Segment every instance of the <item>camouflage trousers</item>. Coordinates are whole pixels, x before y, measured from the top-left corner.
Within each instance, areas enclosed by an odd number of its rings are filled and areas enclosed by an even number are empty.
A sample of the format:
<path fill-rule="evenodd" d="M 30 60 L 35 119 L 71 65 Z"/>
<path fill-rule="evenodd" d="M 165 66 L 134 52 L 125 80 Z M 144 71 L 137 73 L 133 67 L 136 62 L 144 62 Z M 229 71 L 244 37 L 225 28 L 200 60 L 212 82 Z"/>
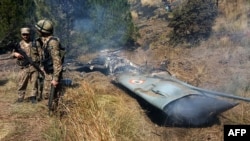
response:
<path fill-rule="evenodd" d="M 18 98 L 24 99 L 25 95 L 28 85 L 30 85 L 31 91 L 29 95 L 30 96 L 37 96 L 38 90 L 37 80 L 38 78 L 38 72 L 35 70 L 31 69 L 28 67 L 29 68 L 25 68 L 21 69 L 20 73 L 19 74 L 18 91 Z"/>
<path fill-rule="evenodd" d="M 43 96 L 46 100 L 49 96 L 51 87 L 52 76 L 53 78 L 52 74 L 45 74 L 45 76 L 43 84 Z"/>
<path fill-rule="evenodd" d="M 51 82 L 53 78 L 53 74 L 45 74 L 45 76 L 43 86 L 43 97 L 46 99 L 49 97 L 51 88 Z M 58 92 L 61 90 L 61 86 L 60 82 L 61 78 L 59 80 L 59 84 L 57 88 L 56 89 L 57 93 Z"/>

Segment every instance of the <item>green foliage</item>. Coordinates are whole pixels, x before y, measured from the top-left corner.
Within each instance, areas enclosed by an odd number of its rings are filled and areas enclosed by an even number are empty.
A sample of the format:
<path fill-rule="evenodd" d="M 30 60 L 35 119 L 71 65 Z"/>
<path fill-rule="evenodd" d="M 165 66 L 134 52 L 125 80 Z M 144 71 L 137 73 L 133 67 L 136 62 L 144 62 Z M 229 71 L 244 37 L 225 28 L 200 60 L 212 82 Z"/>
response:
<path fill-rule="evenodd" d="M 39 20 L 44 18 L 52 20 L 54 24 L 54 30 L 55 36 L 58 36 L 65 47 L 70 47 L 71 51 L 68 52 L 77 51 L 79 53 L 85 52 L 88 50 L 95 51 L 106 48 L 119 48 L 129 43 L 133 42 L 137 39 L 138 35 L 137 29 L 133 23 L 130 13 L 130 6 L 126 0 L 117 0 L 115 1 L 101 0 L 36 0 L 32 1 L 28 0 L 1 0 L 0 5 L 0 16 L 1 20 L 0 39 L 3 39 L 8 34 L 8 37 L 15 38 L 15 39 L 19 38 L 19 29 L 23 26 L 29 26 L 33 28 L 35 23 Z"/>
<path fill-rule="evenodd" d="M 13 32 L 12 30 L 16 28 L 17 24 L 21 19 L 21 17 L 19 16 L 15 16 L 18 15 L 21 11 L 21 10 L 18 6 L 17 0 L 2 0 L 0 3 L 0 15 L 1 19 L 0 38 L 4 38 L 7 33 L 12 32 Z"/>
<path fill-rule="evenodd" d="M 24 26 L 30 26 L 32 21 L 34 21 L 34 2 L 29 0 L 1 0 L 0 5 L 0 14 L 1 20 L 0 37 L 4 37 L 8 32 L 17 32 L 17 30 L 19 34 L 19 28 L 23 27 Z"/>
<path fill-rule="evenodd" d="M 34 2 L 29 0 L 1 0 L 0 3 L 0 17 L 1 21 L 0 26 L 1 26 L 0 30 L 1 52 L 9 40 L 15 40 L 19 39 L 20 33 L 20 28 L 24 26 L 28 26 L 31 27 L 32 25 L 32 21 L 36 20 L 33 14 L 34 14 L 35 7 L 34 9 Z"/>
<path fill-rule="evenodd" d="M 55 26 L 55 35 L 59 37 L 64 45 L 71 48 L 68 52 L 76 56 L 76 52 L 81 54 L 87 51 L 97 51 L 101 49 L 108 48 L 115 48 L 120 47 L 130 42 L 134 42 L 138 36 L 138 32 L 132 21 L 132 18 L 130 14 L 130 6 L 126 0 L 106 1 L 108 0 L 84 0 L 86 1 L 78 0 L 36 0 L 36 14 L 39 19 L 44 18 L 49 18 L 54 22 Z"/>
<path fill-rule="evenodd" d="M 137 31 L 132 21 L 132 18 L 130 14 L 130 7 L 127 1 L 125 0 L 108 1 L 106 0 L 90 0 L 85 4 L 90 6 L 89 7 L 86 11 L 87 14 L 88 12 L 87 18 L 77 20 L 84 20 L 87 22 L 83 23 L 82 23 L 83 30 L 79 30 L 80 32 L 84 32 L 85 34 L 84 38 L 86 38 L 89 47 L 90 45 L 91 47 L 91 51 L 95 51 L 106 48 L 116 48 L 124 45 L 128 42 L 130 42 L 136 40 L 137 36 Z M 78 24 L 77 26 L 81 27 L 82 26 Z"/>
<path fill-rule="evenodd" d="M 175 45 L 179 44 L 180 43 L 187 43 L 193 45 L 198 45 L 201 40 L 206 39 L 208 38 L 212 30 L 212 26 L 217 15 L 217 11 L 216 0 L 186 0 L 188 1 L 181 4 L 183 5 L 176 7 L 173 11 L 173 17 L 170 21 L 169 25 L 167 25 L 173 29 L 171 33 L 169 34 L 170 40 L 170 44 Z"/>
<path fill-rule="evenodd" d="M 35 14 L 37 18 L 36 20 L 39 20 L 45 18 L 49 18 L 50 16 L 50 19 L 53 19 L 53 15 L 51 13 L 51 7 L 49 7 L 49 5 L 47 3 L 48 0 L 34 0 L 36 10 L 35 13 L 32 14 Z"/>

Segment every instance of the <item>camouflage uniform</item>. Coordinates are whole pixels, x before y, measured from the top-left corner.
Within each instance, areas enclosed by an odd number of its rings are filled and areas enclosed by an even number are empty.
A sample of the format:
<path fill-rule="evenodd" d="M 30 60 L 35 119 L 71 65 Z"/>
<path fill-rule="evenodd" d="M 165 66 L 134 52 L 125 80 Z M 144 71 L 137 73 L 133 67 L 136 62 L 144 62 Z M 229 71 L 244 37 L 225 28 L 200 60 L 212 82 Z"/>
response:
<path fill-rule="evenodd" d="M 49 37 L 41 37 L 41 38 L 43 45 L 42 47 L 43 53 L 42 57 L 43 56 L 42 60 L 45 62 L 43 64 L 43 69 L 45 72 L 44 87 L 43 91 L 44 93 L 45 99 L 47 99 L 49 95 L 51 87 L 51 81 L 54 80 L 58 82 L 60 82 L 62 75 L 62 64 L 60 54 L 59 41 L 54 39 L 49 40 L 51 39 L 49 38 L 56 38 L 52 36 L 47 36 Z M 43 60 L 48 60 L 46 61 Z"/>
<path fill-rule="evenodd" d="M 35 27 L 40 38 L 38 39 L 41 41 L 42 45 L 43 54 L 42 63 L 43 67 L 41 68 L 44 70 L 45 74 L 44 85 L 44 89 L 43 91 L 45 95 L 45 99 L 47 99 L 49 95 L 50 91 L 52 87 L 53 87 L 57 88 L 55 89 L 56 93 L 58 93 L 60 88 L 60 81 L 62 77 L 62 64 L 60 52 L 60 43 L 58 38 L 53 37 L 53 29 L 54 29 L 52 21 L 51 21 L 47 19 L 41 19 L 43 20 L 39 20 L 35 25 Z"/>
<path fill-rule="evenodd" d="M 37 96 L 38 90 L 37 83 L 38 75 L 38 71 L 33 66 L 28 63 L 23 65 L 20 65 L 23 63 L 18 63 L 19 65 L 21 70 L 19 73 L 18 92 L 18 97 L 21 101 L 24 99 L 28 83 L 31 83 L 28 85 L 30 85 L 32 90 L 30 94 L 31 97 L 33 97 Z M 22 39 L 19 43 L 20 47 L 27 55 L 27 56 L 31 58 L 33 62 L 37 63 L 39 66 L 39 56 L 38 49 L 35 47 L 31 45 L 33 45 L 32 41 L 26 42 L 23 40 Z M 17 62 L 21 62 L 26 61 L 27 63 L 27 60 L 23 59 L 18 59 Z M 14 52 L 17 52 L 17 50 L 14 50 Z"/>

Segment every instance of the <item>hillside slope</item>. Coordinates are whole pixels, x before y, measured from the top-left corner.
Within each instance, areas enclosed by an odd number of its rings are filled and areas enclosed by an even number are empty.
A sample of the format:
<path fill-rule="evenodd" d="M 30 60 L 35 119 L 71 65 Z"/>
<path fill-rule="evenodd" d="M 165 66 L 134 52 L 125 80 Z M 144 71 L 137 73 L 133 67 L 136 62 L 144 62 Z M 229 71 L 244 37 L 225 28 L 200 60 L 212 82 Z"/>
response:
<path fill-rule="evenodd" d="M 134 63 L 142 65 L 146 65 L 150 68 L 155 68 L 164 67 L 174 76 L 181 80 L 202 88 L 244 96 L 250 97 L 249 86 L 250 74 L 249 70 L 250 64 L 250 50 L 248 47 L 249 29 L 243 26 L 243 30 L 239 30 L 236 34 L 215 34 L 207 41 L 202 42 L 200 46 L 191 48 L 186 48 L 185 46 L 173 47 L 168 46 L 166 36 L 169 30 L 167 26 L 168 22 L 163 3 L 159 0 L 130 0 L 134 2 L 133 13 L 135 22 L 138 26 L 141 37 L 138 41 L 139 47 L 132 51 L 124 51 L 123 55 Z M 199 128 L 180 128 L 164 126 L 159 112 L 144 101 L 136 97 L 131 93 L 112 84 L 110 78 L 98 72 L 85 73 L 73 72 L 69 72 L 64 75 L 72 79 L 76 84 L 80 85 L 87 82 L 91 86 L 98 86 L 97 95 L 102 92 L 109 94 L 115 93 L 117 97 L 121 97 L 126 104 L 128 112 L 133 112 L 134 115 L 139 117 L 137 133 L 138 140 L 149 141 L 163 141 L 167 140 L 176 141 L 218 141 L 223 140 L 223 125 L 228 124 L 250 124 L 249 118 L 250 114 L 250 104 L 245 102 L 239 102 L 241 104 L 219 116 L 220 122 L 209 127 Z M 17 69 L 13 67 L 15 63 L 14 60 L 0 61 L 0 96 L 1 100 L 0 105 L 0 140 L 6 141 L 19 140 L 21 141 L 26 140 L 62 140 L 62 138 L 57 138 L 61 132 L 63 126 L 58 127 L 55 123 L 59 121 L 61 125 L 67 119 L 48 116 L 47 111 L 46 100 L 34 105 L 27 102 L 21 105 L 14 103 L 17 96 L 15 92 L 16 86 Z M 72 109 L 81 108 L 69 104 L 78 99 L 67 99 L 67 96 L 72 96 L 76 88 L 73 88 L 65 93 L 65 104 L 71 106 Z M 223 16 L 218 18 L 213 29 L 217 30 L 217 26 L 223 25 L 227 22 Z M 169 62 L 164 64 L 161 62 Z M 80 101 L 83 103 L 88 101 Z"/>

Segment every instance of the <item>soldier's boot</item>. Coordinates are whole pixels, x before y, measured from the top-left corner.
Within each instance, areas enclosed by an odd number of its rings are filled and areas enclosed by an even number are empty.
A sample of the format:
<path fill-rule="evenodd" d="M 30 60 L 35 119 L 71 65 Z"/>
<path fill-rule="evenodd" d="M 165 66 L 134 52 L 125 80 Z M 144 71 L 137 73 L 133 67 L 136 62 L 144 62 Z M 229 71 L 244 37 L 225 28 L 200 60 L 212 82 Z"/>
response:
<path fill-rule="evenodd" d="M 24 101 L 24 99 L 22 98 L 18 98 L 16 101 L 16 103 L 20 103 Z"/>
<path fill-rule="evenodd" d="M 42 99 L 43 98 L 39 97 L 37 99 L 38 102 L 42 101 Z"/>
<path fill-rule="evenodd" d="M 47 100 L 49 98 L 49 94 L 47 93 L 45 93 L 44 98 L 45 99 Z"/>
<path fill-rule="evenodd" d="M 18 94 L 18 99 L 14 102 L 16 103 L 20 103 L 24 101 L 24 98 L 25 92 L 19 91 Z"/>
<path fill-rule="evenodd" d="M 37 101 L 39 101 L 37 102 L 42 101 L 43 97 L 42 98 L 42 94 L 38 94 L 38 95 Z"/>
<path fill-rule="evenodd" d="M 36 96 L 31 96 L 30 99 L 31 103 L 35 104 L 36 102 L 37 104 Z"/>

